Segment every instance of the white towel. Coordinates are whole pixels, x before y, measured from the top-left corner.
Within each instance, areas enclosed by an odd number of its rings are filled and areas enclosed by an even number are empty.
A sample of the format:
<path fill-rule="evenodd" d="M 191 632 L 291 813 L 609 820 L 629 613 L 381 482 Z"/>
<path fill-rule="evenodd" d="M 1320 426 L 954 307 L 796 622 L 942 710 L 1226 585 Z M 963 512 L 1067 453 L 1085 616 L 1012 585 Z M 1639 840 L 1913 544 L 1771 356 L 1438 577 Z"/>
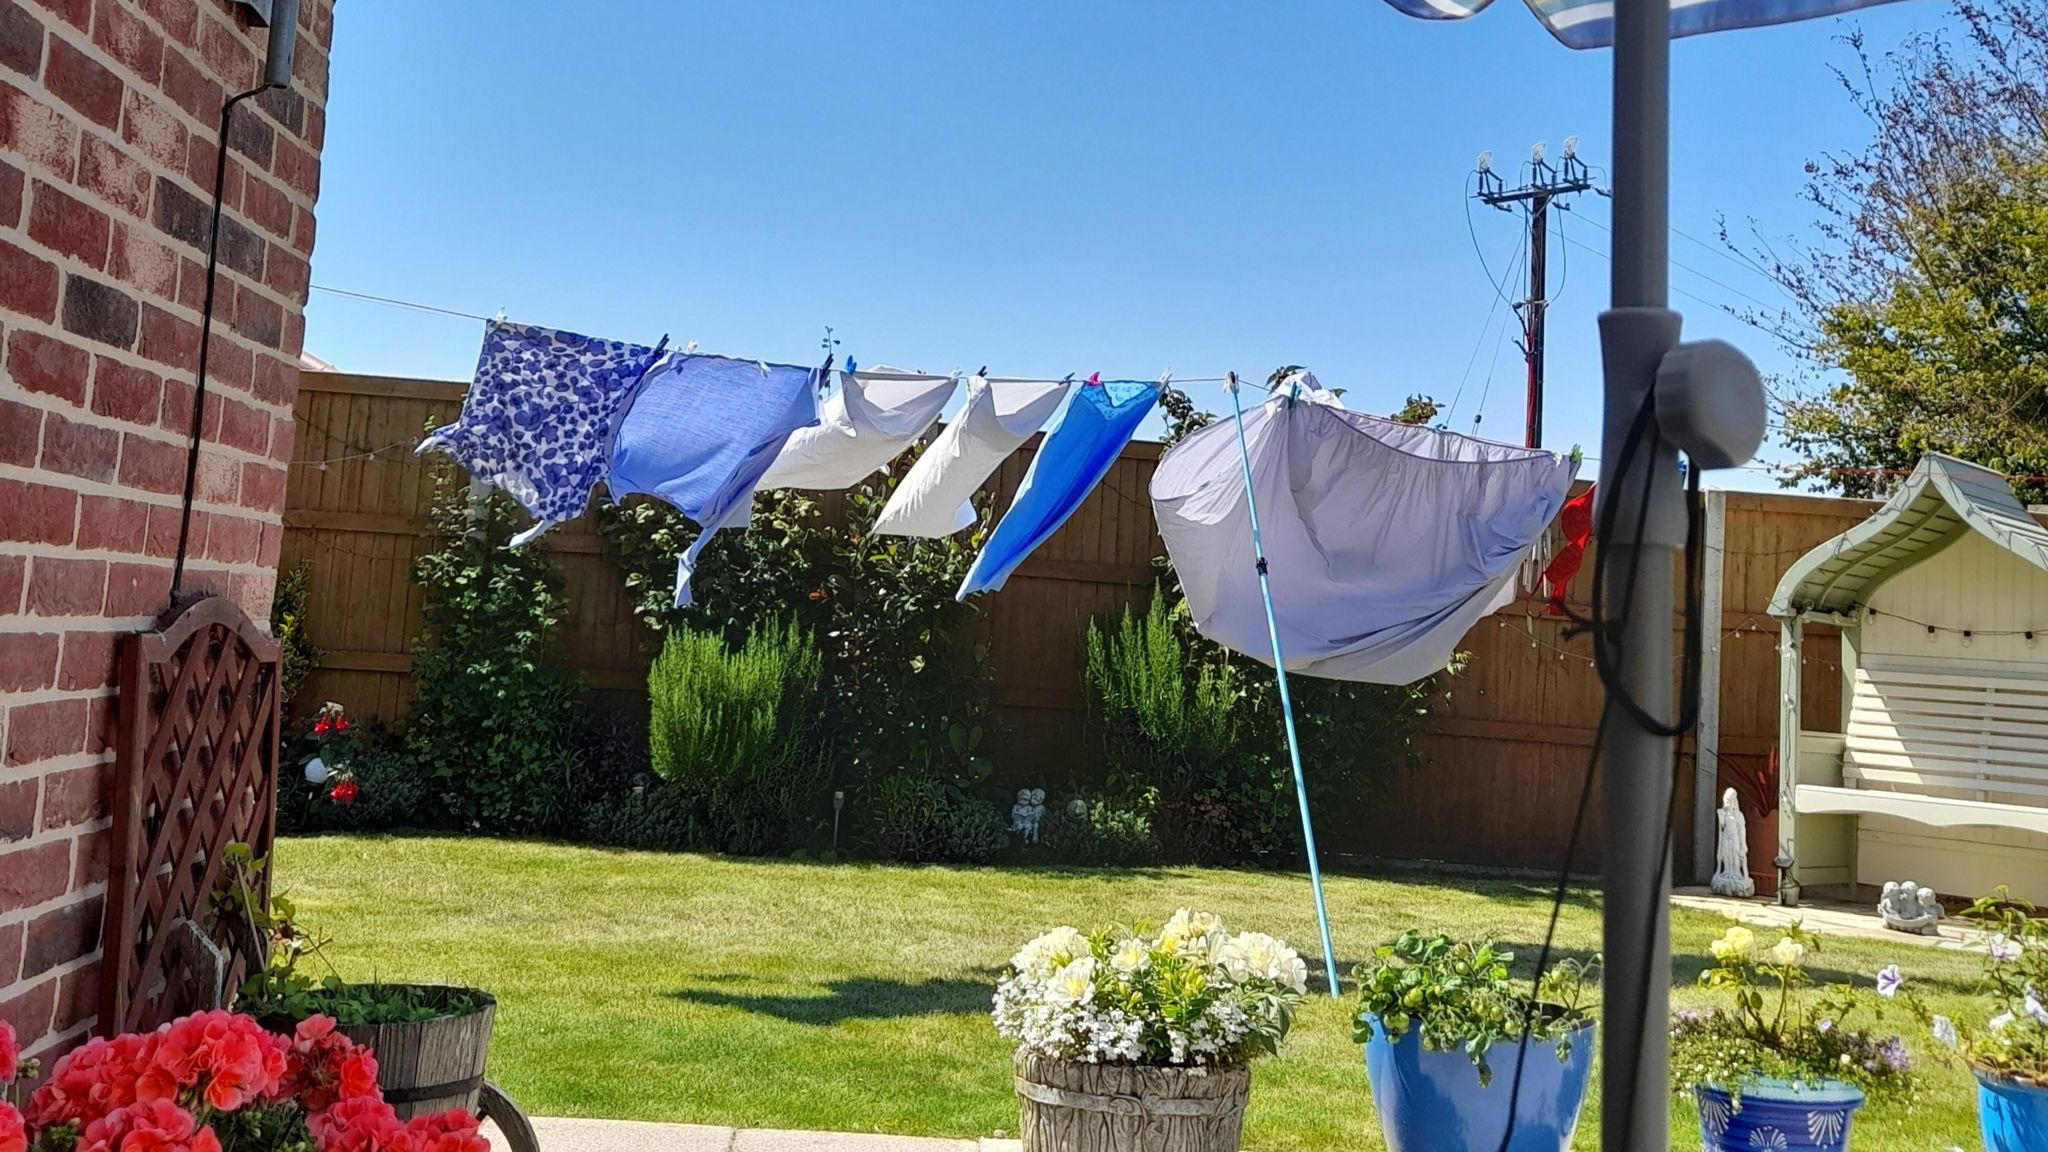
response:
<path fill-rule="evenodd" d="M 955 389 L 958 377 L 915 375 L 880 366 L 872 371 L 842 376 L 840 389 L 818 405 L 819 424 L 793 433 L 758 485 L 763 489 L 788 488 L 838 490 L 852 487 L 911 447 L 939 417 Z"/>
<path fill-rule="evenodd" d="M 876 521 L 875 533 L 934 538 L 943 537 L 971 526 L 976 520 L 970 498 L 998 467 L 1052 416 L 1071 387 L 1066 382 L 992 381 L 976 376 L 969 379 L 966 405 L 957 418 L 950 422 L 910 469 Z"/>

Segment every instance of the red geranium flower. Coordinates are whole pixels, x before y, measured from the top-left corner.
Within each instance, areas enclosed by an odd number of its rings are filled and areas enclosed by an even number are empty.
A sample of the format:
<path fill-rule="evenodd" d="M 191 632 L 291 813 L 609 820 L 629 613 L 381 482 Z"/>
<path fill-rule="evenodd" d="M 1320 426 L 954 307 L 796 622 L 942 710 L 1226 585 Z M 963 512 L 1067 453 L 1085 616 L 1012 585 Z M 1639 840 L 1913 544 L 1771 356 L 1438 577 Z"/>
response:
<path fill-rule="evenodd" d="M 345 777 L 336 782 L 329 791 L 329 799 L 336 804 L 352 804 L 357 797 L 358 789 L 357 783 L 353 778 Z"/>
<path fill-rule="evenodd" d="M 25 1123 L 21 1113 L 4 1100 L 0 1100 L 0 1152 L 26 1152 L 27 1142 Z"/>
<path fill-rule="evenodd" d="M 16 1079 L 19 1069 L 19 1048 L 15 1031 L 11 1025 L 5 1021 L 0 1021 L 0 1084 Z"/>

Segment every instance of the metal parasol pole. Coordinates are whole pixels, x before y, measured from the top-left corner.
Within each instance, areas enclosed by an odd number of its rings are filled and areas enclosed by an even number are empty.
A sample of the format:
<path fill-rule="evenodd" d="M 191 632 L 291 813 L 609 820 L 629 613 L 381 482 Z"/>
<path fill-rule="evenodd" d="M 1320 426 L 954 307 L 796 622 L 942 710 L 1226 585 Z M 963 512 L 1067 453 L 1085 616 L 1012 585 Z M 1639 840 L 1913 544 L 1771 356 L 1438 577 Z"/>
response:
<path fill-rule="evenodd" d="M 1226 374 L 1226 386 L 1232 401 L 1244 478 L 1254 555 L 1266 614 L 1285 727 L 1324 957 L 1329 991 L 1333 997 L 1340 995 L 1337 957 L 1334 952 L 1325 901 L 1289 687 L 1268 576 L 1268 567 L 1262 546 L 1237 375 L 1233 372 Z"/>
<path fill-rule="evenodd" d="M 1673 717 L 1673 570 L 1687 530 L 1675 449 L 1651 419 L 1633 453 L 1624 450 L 1636 415 L 1649 398 L 1662 357 L 1679 342 L 1680 317 L 1668 308 L 1669 0 L 1616 0 L 1615 9 L 1614 152 L 1612 306 L 1600 319 L 1605 381 L 1600 501 L 1615 500 L 1612 536 L 1599 542 L 1599 562 L 1608 568 L 1604 585 L 1620 598 L 1605 607 L 1607 619 L 1618 620 L 1619 683 L 1653 719 Z M 1612 1152 L 1665 1152 L 1669 1147 L 1669 938 L 1667 837 L 1674 741 L 1647 728 L 1626 708 L 1609 708 L 1604 743 L 1603 931 L 1605 960 L 1601 1147 Z"/>

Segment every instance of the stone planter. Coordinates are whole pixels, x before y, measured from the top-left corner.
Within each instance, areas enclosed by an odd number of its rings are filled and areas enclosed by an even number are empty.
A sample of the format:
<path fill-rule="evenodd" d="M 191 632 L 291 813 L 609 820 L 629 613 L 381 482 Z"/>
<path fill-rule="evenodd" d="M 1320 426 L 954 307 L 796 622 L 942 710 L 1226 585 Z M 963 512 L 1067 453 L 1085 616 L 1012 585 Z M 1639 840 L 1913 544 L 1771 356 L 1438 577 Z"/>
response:
<path fill-rule="evenodd" d="M 1767 1080 L 1743 1086 L 1738 1110 L 1725 1088 L 1703 1084 L 1694 1088 L 1704 1148 L 1709 1152 L 1755 1152 L 1756 1148 L 1788 1152 L 1838 1152 L 1849 1147 L 1850 1122 L 1855 1110 L 1865 1101 L 1864 1093 L 1853 1085 L 1834 1081 L 1806 1084 Z"/>
<path fill-rule="evenodd" d="M 2048 1089 L 1991 1076 L 1973 1069 L 1979 1084 L 1979 1114 L 1982 1137 L 1987 1152 L 2035 1152 L 2048 1147 Z"/>
<path fill-rule="evenodd" d="M 1020 1135 L 1024 1152 L 1237 1152 L 1250 1088 L 1250 1069 L 1242 1064 L 1204 1069 L 1090 1064 L 1048 1058 L 1020 1051 L 1015 1058 L 1015 1085 L 1021 1112 Z"/>
<path fill-rule="evenodd" d="M 1389 1152 L 1438 1152 L 1449 1147 L 1495 1152 L 1509 1134 L 1510 1102 L 1520 1041 L 1502 1041 L 1487 1052 L 1492 1078 L 1482 1087 L 1476 1068 L 1464 1051 L 1429 1051 L 1423 1047 L 1419 1028 L 1411 1028 L 1399 1041 L 1390 1041 L 1375 1017 L 1372 1038 L 1365 1046 L 1365 1059 L 1374 1105 Z M 1521 1089 L 1514 1108 L 1513 1138 L 1508 1152 L 1564 1152 L 1570 1148 L 1588 1084 L 1593 1056 L 1594 1026 L 1589 1022 L 1571 1034 L 1568 1057 L 1560 1061 L 1554 1042 L 1531 1042 L 1523 1066 Z M 1446 1144 L 1446 1133 L 1457 1133 L 1457 1144 Z"/>

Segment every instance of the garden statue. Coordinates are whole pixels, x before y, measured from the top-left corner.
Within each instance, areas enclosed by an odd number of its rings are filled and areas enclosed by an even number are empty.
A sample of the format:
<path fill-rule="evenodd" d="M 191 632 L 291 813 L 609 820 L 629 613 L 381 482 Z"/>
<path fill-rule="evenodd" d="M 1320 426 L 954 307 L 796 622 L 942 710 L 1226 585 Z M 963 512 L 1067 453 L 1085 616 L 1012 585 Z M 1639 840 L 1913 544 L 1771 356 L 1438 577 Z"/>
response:
<path fill-rule="evenodd" d="M 1735 789 L 1731 788 L 1724 791 L 1722 803 L 1716 815 L 1717 829 L 1716 868 L 1710 882 L 1711 891 L 1718 895 L 1748 898 L 1755 894 L 1755 883 L 1749 873 L 1747 865 L 1747 836 L 1746 821 L 1741 811 Z"/>
<path fill-rule="evenodd" d="M 1024 843 L 1034 844 L 1039 842 L 1040 825 L 1047 810 L 1044 800 L 1046 794 L 1043 789 L 1020 789 L 1012 809 L 1010 831 L 1021 834 Z"/>
<path fill-rule="evenodd" d="M 1943 909 L 1931 888 L 1916 885 L 1912 880 L 1885 882 L 1878 909 L 1886 926 L 1899 931 L 1925 935 L 1938 935 L 1937 924 L 1943 914 Z"/>

